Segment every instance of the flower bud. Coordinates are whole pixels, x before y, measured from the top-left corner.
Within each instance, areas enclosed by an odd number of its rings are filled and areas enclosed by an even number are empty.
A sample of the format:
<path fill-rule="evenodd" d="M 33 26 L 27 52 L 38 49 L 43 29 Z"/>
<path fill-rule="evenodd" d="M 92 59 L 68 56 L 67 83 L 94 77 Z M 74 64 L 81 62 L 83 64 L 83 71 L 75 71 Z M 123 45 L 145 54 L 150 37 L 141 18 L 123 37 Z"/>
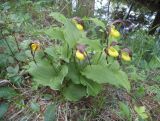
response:
<path fill-rule="evenodd" d="M 76 52 L 76 58 L 80 60 L 81 61 L 83 61 L 86 57 L 86 53 L 84 52 L 85 53 L 81 53 L 78 49 Z"/>
<path fill-rule="evenodd" d="M 30 47 L 32 51 L 36 51 L 40 49 L 40 43 L 38 42 L 34 42 L 30 44 Z"/>
<path fill-rule="evenodd" d="M 114 28 L 111 28 L 110 31 L 110 36 L 117 38 L 121 37 L 120 36 L 120 32 Z"/>
<path fill-rule="evenodd" d="M 113 47 L 111 46 L 107 49 L 107 53 L 111 56 L 114 57 L 118 57 L 119 55 L 118 51 Z"/>
<path fill-rule="evenodd" d="M 121 50 L 121 56 L 122 60 L 127 61 L 131 61 L 131 58 L 132 54 L 130 49 L 126 48 L 125 48 Z"/>
<path fill-rule="evenodd" d="M 83 26 L 80 24 L 76 24 L 76 28 L 81 31 L 83 31 Z"/>

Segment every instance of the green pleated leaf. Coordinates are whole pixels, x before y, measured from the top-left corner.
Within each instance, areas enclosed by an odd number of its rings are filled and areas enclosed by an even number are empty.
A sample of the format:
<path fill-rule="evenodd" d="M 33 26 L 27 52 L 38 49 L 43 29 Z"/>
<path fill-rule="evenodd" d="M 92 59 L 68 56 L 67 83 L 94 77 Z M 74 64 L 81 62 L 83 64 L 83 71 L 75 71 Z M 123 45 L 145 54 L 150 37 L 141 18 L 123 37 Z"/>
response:
<path fill-rule="evenodd" d="M 78 30 L 71 22 L 67 22 L 64 27 L 64 31 L 63 31 L 64 33 L 64 37 L 70 48 L 73 48 L 76 44 L 78 40 L 79 40 L 81 36 L 81 32 L 79 31 Z"/>
<path fill-rule="evenodd" d="M 56 121 L 56 105 L 55 104 L 51 104 L 47 106 L 44 116 L 44 121 Z"/>
<path fill-rule="evenodd" d="M 0 117 L 1 119 L 6 112 L 7 112 L 9 105 L 6 103 L 1 103 L 0 106 Z"/>
<path fill-rule="evenodd" d="M 83 70 L 82 75 L 86 76 L 86 78 L 90 79 L 100 84 L 107 83 L 114 85 L 118 87 L 120 87 L 120 86 L 125 88 L 126 89 L 128 90 L 126 91 L 130 91 L 130 81 L 129 83 L 128 78 L 126 74 L 127 73 L 122 72 L 124 71 L 118 70 L 109 69 L 109 67 L 105 65 L 104 66 L 102 65 L 91 65 L 93 66 L 88 66 Z"/>
<path fill-rule="evenodd" d="M 105 25 L 103 22 L 96 18 L 90 18 L 90 20 L 92 20 L 97 26 L 101 26 L 104 30 L 106 26 Z"/>
<path fill-rule="evenodd" d="M 67 22 L 67 19 L 64 15 L 57 12 L 53 12 L 50 14 L 48 15 L 51 16 L 56 20 L 61 23 L 64 24 Z"/>
<path fill-rule="evenodd" d="M 51 39 L 55 39 L 64 41 L 64 37 L 63 32 L 60 28 L 50 28 L 46 29 L 44 33 L 48 35 Z"/>
<path fill-rule="evenodd" d="M 129 106 L 122 102 L 119 102 L 120 112 L 120 113 L 122 116 L 128 118 L 126 119 L 130 119 L 131 114 Z"/>
<path fill-rule="evenodd" d="M 17 95 L 17 93 L 13 88 L 9 87 L 0 87 L 0 98 L 3 98 L 8 99 L 13 97 Z"/>
<path fill-rule="evenodd" d="M 102 85 L 95 82 L 91 80 L 87 79 L 83 77 L 80 78 L 81 84 L 82 84 L 86 86 L 87 88 L 87 94 L 91 96 L 96 96 L 99 92 L 100 94 L 100 92 L 102 89 Z"/>
<path fill-rule="evenodd" d="M 87 38 L 80 38 L 79 41 L 79 43 L 84 43 L 82 44 L 88 45 L 88 47 L 95 51 L 101 51 L 102 49 L 102 47 L 100 43 L 100 40 L 96 39 L 98 40 L 94 39 L 96 40 L 92 40 Z"/>
<path fill-rule="evenodd" d="M 69 63 L 70 59 L 70 58 L 72 55 L 72 49 L 69 48 L 67 44 L 64 44 L 61 48 L 60 46 L 60 50 L 61 56 L 60 54 L 60 59 L 65 61 L 65 62 Z"/>
<path fill-rule="evenodd" d="M 63 65 L 62 67 L 61 65 L 61 70 L 59 70 L 55 71 L 56 68 L 54 67 L 50 64 L 49 63 L 48 61 L 43 61 L 45 60 L 42 61 L 38 63 L 37 64 L 37 65 L 33 63 L 30 63 L 30 69 L 29 67 L 28 72 L 33 76 L 33 80 L 34 80 L 39 84 L 44 86 L 48 86 L 55 90 L 59 90 L 61 86 L 65 76 L 67 75 L 68 71 L 68 70 L 67 66 Z"/>
<path fill-rule="evenodd" d="M 67 76 L 69 80 L 70 80 L 75 84 L 80 84 L 80 76 L 81 76 L 77 68 L 76 68 L 74 63 L 70 63 L 68 66 L 68 75 Z"/>
<path fill-rule="evenodd" d="M 85 87 L 82 85 L 71 84 L 63 90 L 63 94 L 65 98 L 66 99 L 70 101 L 77 101 L 81 99 L 82 97 L 86 96 L 86 87 Z"/>
<path fill-rule="evenodd" d="M 59 58 L 59 53 L 57 51 L 59 47 L 56 47 L 55 46 L 51 47 L 45 48 L 45 52 L 49 55 L 55 60 Z"/>

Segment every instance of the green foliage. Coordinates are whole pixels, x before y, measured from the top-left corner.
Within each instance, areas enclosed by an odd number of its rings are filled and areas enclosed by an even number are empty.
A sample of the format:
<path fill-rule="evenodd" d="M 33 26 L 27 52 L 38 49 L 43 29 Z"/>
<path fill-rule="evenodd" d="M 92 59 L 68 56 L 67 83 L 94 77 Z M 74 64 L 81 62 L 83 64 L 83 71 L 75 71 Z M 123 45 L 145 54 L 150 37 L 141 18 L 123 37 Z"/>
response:
<path fill-rule="evenodd" d="M 63 24 L 66 24 L 67 20 L 68 21 L 66 17 L 64 15 L 60 14 L 57 12 L 53 12 L 52 14 L 51 12 L 49 16 L 52 16 L 54 19 Z"/>
<path fill-rule="evenodd" d="M 156 95 L 154 96 L 154 100 L 160 101 L 160 87 L 156 84 L 155 84 L 151 86 L 147 86 L 147 93 L 148 93 Z"/>
<path fill-rule="evenodd" d="M 140 117 L 142 119 L 147 119 L 148 117 L 147 112 L 146 114 L 145 107 L 144 106 L 140 106 L 140 107 L 135 106 L 134 108 L 136 112 Z"/>
<path fill-rule="evenodd" d="M 83 78 L 82 77 L 81 83 L 87 87 L 87 95 L 90 96 L 88 95 L 95 96 L 102 90 L 102 85 L 95 82 L 94 81 Z"/>
<path fill-rule="evenodd" d="M 1 103 L 0 106 L 0 117 L 1 119 L 6 112 L 7 112 L 9 105 L 6 103 Z"/>
<path fill-rule="evenodd" d="M 149 63 L 149 67 L 152 69 L 160 68 L 160 57 L 154 56 L 153 56 L 150 61 Z"/>
<path fill-rule="evenodd" d="M 19 66 L 19 65 L 14 66 L 16 67 L 8 66 L 6 70 L 7 70 L 7 76 L 9 80 L 11 80 L 12 83 L 16 84 L 20 84 L 22 80 L 22 78 L 20 74 L 19 73 L 19 69 L 20 71 Z"/>
<path fill-rule="evenodd" d="M 142 88 L 141 84 L 139 88 L 136 88 L 138 89 L 134 92 L 134 96 L 138 98 L 142 98 L 145 94 L 145 90 L 143 86 Z"/>
<path fill-rule="evenodd" d="M 125 69 L 125 73 L 126 71 L 130 80 L 139 81 L 141 81 L 146 80 L 147 76 L 147 75 L 144 71 L 139 69 L 136 67 L 132 65 L 129 66 L 128 65 Z"/>
<path fill-rule="evenodd" d="M 154 77 L 154 81 L 155 80 L 160 83 L 160 75 L 158 75 Z"/>
<path fill-rule="evenodd" d="M 103 22 L 96 18 L 92 18 L 89 20 L 91 20 L 98 26 L 102 27 L 104 30 L 106 26 L 105 25 Z"/>
<path fill-rule="evenodd" d="M 86 88 L 84 86 L 80 85 L 71 84 L 63 90 L 63 94 L 66 99 L 70 101 L 77 101 L 81 99 L 82 97 L 86 96 Z"/>
<path fill-rule="evenodd" d="M 35 102 L 31 102 L 31 106 L 30 106 L 33 111 L 38 112 L 40 111 L 40 105 L 39 104 Z"/>
<path fill-rule="evenodd" d="M 151 68 L 151 69 L 158 68 L 160 64 L 158 63 L 160 63 L 159 58 L 160 58 L 157 52 L 159 52 L 158 41 L 156 42 L 154 37 L 149 35 L 143 30 L 138 30 L 132 33 L 130 33 L 130 35 L 127 39 L 126 44 L 129 44 L 132 49 L 134 53 L 133 55 L 133 59 L 135 63 L 135 65 L 140 66 L 142 68 L 148 69 Z"/>
<path fill-rule="evenodd" d="M 61 67 L 60 66 L 58 71 L 55 66 L 54 68 L 53 65 L 50 64 L 47 60 L 43 60 L 36 64 L 34 63 L 30 63 L 29 67 L 30 65 L 30 67 L 28 71 L 29 73 L 33 75 L 33 79 L 39 84 L 45 86 L 49 86 L 53 89 L 55 90 L 59 90 L 63 81 L 65 76 L 67 75 L 68 71 L 68 70 L 67 66 L 63 65 Z"/>
<path fill-rule="evenodd" d="M 129 105 L 127 105 L 122 102 L 119 103 L 120 111 L 120 116 L 121 116 L 125 119 L 131 121 L 131 112 L 129 107 L 127 106 Z"/>
<path fill-rule="evenodd" d="M 13 88 L 9 87 L 0 87 L 0 98 L 9 99 L 17 95 L 17 93 Z"/>
<path fill-rule="evenodd" d="M 44 115 L 44 121 L 56 121 L 56 105 L 55 104 L 51 104 L 49 105 L 48 105 Z"/>
<path fill-rule="evenodd" d="M 130 91 L 130 83 L 128 81 L 127 75 L 122 71 L 118 69 L 112 70 L 113 69 L 108 66 L 97 65 L 93 65 L 91 66 L 87 66 L 82 73 L 83 75 L 92 80 L 100 84 L 107 83 L 114 85 L 118 87 L 122 86 L 123 87 L 127 89 L 127 91 Z"/>
<path fill-rule="evenodd" d="M 61 29 L 57 28 L 48 28 L 47 30 L 46 28 L 45 34 L 49 36 L 49 38 L 54 39 L 60 40 L 64 41 L 64 37 L 63 32 Z"/>

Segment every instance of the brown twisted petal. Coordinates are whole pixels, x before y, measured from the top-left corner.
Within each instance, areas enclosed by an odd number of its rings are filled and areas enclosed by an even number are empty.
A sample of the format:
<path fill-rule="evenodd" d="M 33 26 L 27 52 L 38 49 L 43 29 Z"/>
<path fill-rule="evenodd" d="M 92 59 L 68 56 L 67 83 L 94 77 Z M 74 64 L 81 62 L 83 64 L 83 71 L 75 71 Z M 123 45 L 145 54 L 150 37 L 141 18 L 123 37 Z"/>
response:
<path fill-rule="evenodd" d="M 109 45 L 111 46 L 115 46 L 119 44 L 119 43 L 114 41 Z"/>
<path fill-rule="evenodd" d="M 122 46 L 122 43 L 119 43 L 115 41 L 114 41 L 109 45 L 112 46 L 116 46 L 117 45 Z"/>
<path fill-rule="evenodd" d="M 125 52 L 127 52 L 131 58 L 132 56 L 132 52 L 129 48 L 125 48 L 120 51 Z"/>
<path fill-rule="evenodd" d="M 76 16 L 77 17 L 73 17 L 73 19 L 77 21 L 77 23 L 82 25 L 83 27 L 84 24 L 81 18 Z"/>
<path fill-rule="evenodd" d="M 80 44 L 79 43 L 76 47 L 76 49 L 80 51 L 82 53 L 84 53 L 86 48 L 86 45 Z"/>

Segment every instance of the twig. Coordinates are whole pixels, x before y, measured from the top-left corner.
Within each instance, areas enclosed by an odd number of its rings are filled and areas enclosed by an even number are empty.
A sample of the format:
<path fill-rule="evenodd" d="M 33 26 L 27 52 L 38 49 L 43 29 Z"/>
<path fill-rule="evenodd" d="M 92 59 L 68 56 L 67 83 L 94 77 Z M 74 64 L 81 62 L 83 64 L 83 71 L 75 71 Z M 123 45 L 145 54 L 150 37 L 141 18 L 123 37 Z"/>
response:
<path fill-rule="evenodd" d="M 13 119 L 15 117 L 24 111 L 26 109 L 23 109 L 19 111 L 10 117 L 9 120 Z"/>

